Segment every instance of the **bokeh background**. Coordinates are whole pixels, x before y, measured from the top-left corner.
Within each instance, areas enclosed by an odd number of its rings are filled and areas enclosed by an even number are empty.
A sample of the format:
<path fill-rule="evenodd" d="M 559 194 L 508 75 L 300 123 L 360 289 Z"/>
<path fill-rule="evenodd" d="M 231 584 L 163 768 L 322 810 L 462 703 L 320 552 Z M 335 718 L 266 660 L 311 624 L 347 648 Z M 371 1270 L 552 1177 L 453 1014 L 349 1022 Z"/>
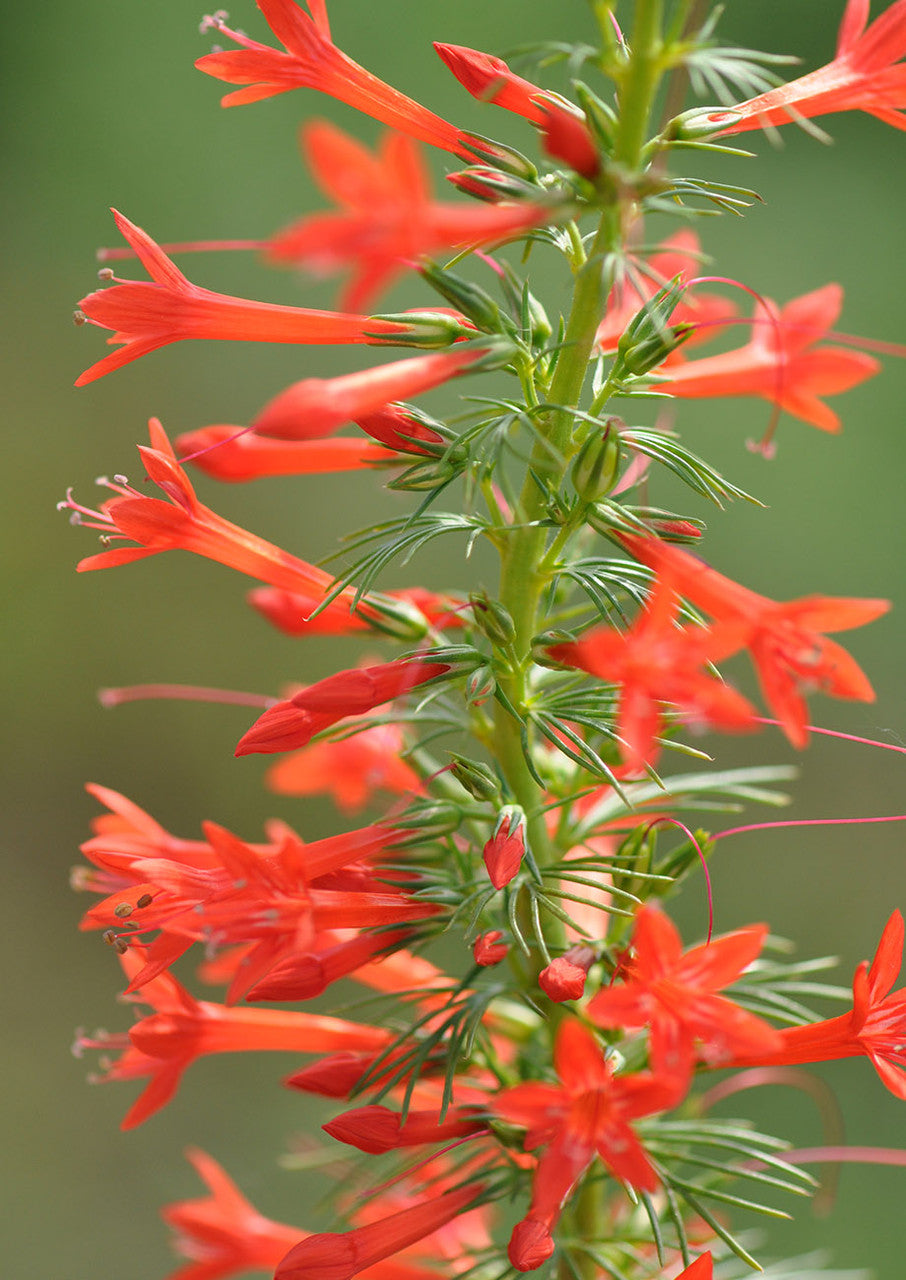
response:
<path fill-rule="evenodd" d="M 339 647 L 299 646 L 269 630 L 244 604 L 245 580 L 212 564 L 174 555 L 99 575 L 75 576 L 74 563 L 95 545 L 53 509 L 69 483 L 87 500 L 98 472 L 136 472 L 134 449 L 152 412 L 174 433 L 214 421 L 241 422 L 289 380 L 351 368 L 330 351 L 205 344 L 176 345 L 77 393 L 72 380 L 102 353 L 102 335 L 69 323 L 74 301 L 94 287 L 94 248 L 116 241 L 108 206 L 118 207 L 160 239 L 263 236 L 319 202 L 298 160 L 294 134 L 301 119 L 321 113 L 371 141 L 376 124 L 307 91 L 236 111 L 219 110 L 220 86 L 191 68 L 212 41 L 197 34 L 198 11 L 188 0 L 82 0 L 76 9 L 18 5 L 3 4 L 3 329 L 0 370 L 5 408 L 3 532 L 4 673 L 3 864 L 3 1198 L 8 1203 L 0 1269 L 7 1280 L 92 1280 L 101 1275 L 157 1280 L 173 1266 L 157 1206 L 199 1190 L 180 1150 L 194 1142 L 220 1158 L 265 1213 L 313 1227 L 322 1180 L 277 1166 L 276 1160 L 316 1115 L 276 1083 L 294 1062 L 282 1056 L 208 1059 L 192 1068 L 175 1103 L 134 1134 L 117 1131 L 133 1088 L 90 1088 L 68 1049 L 74 1026 L 125 1028 L 130 1014 L 113 1002 L 121 981 L 112 955 L 95 936 L 75 932 L 83 902 L 69 895 L 66 876 L 95 808 L 81 789 L 89 779 L 123 790 L 175 831 L 191 836 L 208 816 L 254 839 L 264 817 L 278 812 L 313 836 L 331 829 L 328 813 L 265 795 L 260 759 L 232 760 L 232 746 L 250 718 L 236 709 L 149 703 L 103 712 L 94 697 L 98 686 L 166 679 L 272 692 L 284 681 L 327 674 Z M 883 376 L 836 401 L 846 428 L 838 438 L 785 418 L 772 464 L 744 448 L 766 426 L 765 406 L 737 401 L 682 412 L 690 444 L 769 505 L 711 513 L 687 498 L 687 509 L 709 517 L 711 558 L 727 572 L 779 599 L 811 592 L 893 597 L 895 612 L 850 641 L 876 683 L 874 707 L 813 702 L 816 722 L 898 744 L 906 741 L 904 512 L 906 365 L 891 359 Z M 727 160 L 722 177 L 757 187 L 766 201 L 744 217 L 701 221 L 717 269 L 783 301 L 834 279 L 847 286 L 844 330 L 906 341 L 903 299 L 904 136 L 868 117 L 831 118 L 832 147 L 787 128 L 780 147 L 752 138 L 758 161 Z M 789 831 L 729 842 L 714 864 L 718 928 L 769 917 L 775 932 L 796 937 L 803 955 L 838 953 L 845 984 L 856 961 L 871 953 L 889 911 L 906 903 L 900 828 L 879 826 Z M 529 126 L 471 101 L 433 57 L 432 38 L 502 51 L 521 40 L 590 37 L 590 18 L 582 0 L 461 0 L 454 6 L 332 0 L 335 39 L 349 54 L 448 118 L 531 149 Z M 313 560 L 328 551 L 337 533 L 389 510 L 370 477 L 328 477 L 203 491 L 224 514 Z M 902 1275 L 904 1170 L 844 1168 L 834 1216 L 818 1219 L 805 1205 L 797 1222 L 771 1229 L 775 1254 L 826 1246 L 840 1267 L 870 1267 L 887 1280 Z M 793 812 L 800 816 L 890 814 L 902 808 L 902 756 L 819 739 L 801 764 Z M 721 28 L 729 41 L 800 54 L 808 68 L 832 56 L 838 0 L 730 0 Z M 862 1061 L 828 1067 L 852 1143 L 905 1145 L 906 1115 Z M 268 272 L 247 255 L 192 260 L 192 277 L 223 292 L 330 307 L 334 288 Z M 736 1103 L 806 1146 L 822 1140 L 812 1104 L 776 1091 Z M 721 761 L 788 761 L 793 753 L 772 734 L 719 747 Z M 413 576 L 436 585 L 463 578 L 457 557 L 421 559 Z M 704 928 L 700 883 L 680 903 L 688 936 Z M 232 20 L 267 39 L 253 5 L 234 0 Z M 562 303 L 562 277 L 552 273 L 547 298 Z M 403 288 L 387 301 L 412 306 L 417 296 Z M 430 159 L 439 181 L 444 157 Z"/>

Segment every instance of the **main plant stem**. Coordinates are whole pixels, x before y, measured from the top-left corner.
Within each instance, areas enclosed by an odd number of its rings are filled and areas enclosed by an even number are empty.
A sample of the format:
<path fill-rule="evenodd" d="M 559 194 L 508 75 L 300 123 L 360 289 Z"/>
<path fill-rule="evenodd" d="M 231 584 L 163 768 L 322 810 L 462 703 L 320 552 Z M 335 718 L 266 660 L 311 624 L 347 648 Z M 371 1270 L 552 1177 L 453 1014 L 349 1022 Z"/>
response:
<path fill-rule="evenodd" d="M 502 548 L 499 599 L 512 617 L 515 631 L 509 666 L 498 675 L 502 697 L 495 709 L 491 745 L 513 799 L 526 811 L 528 841 L 536 862 L 543 867 L 556 861 L 562 852 L 552 846 L 542 810 L 544 796 L 526 760 L 529 732 L 508 707 L 524 718 L 530 707 L 529 674 L 533 663 L 532 640 L 543 627 L 542 597 L 551 572 L 543 564 L 549 534 L 548 517 L 549 496 L 559 491 L 572 453 L 574 411 L 580 403 L 597 330 L 614 274 L 614 266 L 625 245 L 627 229 L 635 216 L 636 200 L 633 179 L 637 176 L 661 69 L 662 0 L 638 0 L 631 55 L 620 88 L 621 111 L 613 165 L 600 176 L 602 212 L 597 232 L 584 261 L 577 265 L 573 298 L 556 367 L 543 399 L 551 408 L 535 418 L 538 434 L 533 447 L 512 526 Z"/>

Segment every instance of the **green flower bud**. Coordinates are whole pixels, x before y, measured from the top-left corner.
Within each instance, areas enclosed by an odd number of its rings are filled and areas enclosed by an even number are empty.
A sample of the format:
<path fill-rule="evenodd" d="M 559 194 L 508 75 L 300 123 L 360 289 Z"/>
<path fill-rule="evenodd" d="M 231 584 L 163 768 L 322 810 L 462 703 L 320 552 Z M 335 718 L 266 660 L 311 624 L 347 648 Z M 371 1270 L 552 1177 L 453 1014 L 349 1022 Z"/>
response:
<path fill-rule="evenodd" d="M 500 783 L 496 773 L 488 766 L 464 756 L 453 754 L 450 771 L 464 789 L 477 800 L 489 800 L 499 795 Z"/>
<path fill-rule="evenodd" d="M 475 623 L 495 646 L 505 647 L 511 644 L 515 636 L 515 626 L 509 612 L 498 602 L 491 599 L 484 591 L 471 593 L 469 599 L 473 612 Z"/>
<path fill-rule="evenodd" d="M 609 424 L 603 433 L 593 432 L 586 440 L 572 464 L 571 479 L 577 494 L 585 503 L 593 503 L 606 495 L 613 487 L 618 477 L 620 457 L 619 433 Z"/>

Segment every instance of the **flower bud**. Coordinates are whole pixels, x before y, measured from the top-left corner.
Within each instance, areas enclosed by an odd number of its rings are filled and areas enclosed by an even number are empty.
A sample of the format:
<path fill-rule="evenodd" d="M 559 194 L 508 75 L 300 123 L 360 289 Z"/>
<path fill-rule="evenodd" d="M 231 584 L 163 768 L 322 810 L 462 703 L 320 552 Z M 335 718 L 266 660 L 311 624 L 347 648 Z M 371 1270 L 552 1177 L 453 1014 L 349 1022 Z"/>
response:
<path fill-rule="evenodd" d="M 472 592 L 469 597 L 475 622 L 479 628 L 496 647 L 507 647 L 512 643 L 515 636 L 515 627 L 511 615 L 503 605 L 489 597 L 486 592 Z"/>
<path fill-rule="evenodd" d="M 482 855 L 492 884 L 496 890 L 508 885 L 519 871 L 526 851 L 526 825 L 524 811 L 518 806 L 506 806 L 500 812 L 493 836 L 485 844 Z"/>
<path fill-rule="evenodd" d="M 535 185 L 527 182 L 521 178 L 492 167 L 475 165 L 447 176 L 447 180 L 458 189 L 471 196 L 489 203 L 497 203 L 538 199 L 540 189 Z"/>
<path fill-rule="evenodd" d="M 467 705 L 478 705 L 495 694 L 497 686 L 497 681 L 491 669 L 486 666 L 478 668 L 469 675 L 465 684 L 465 698 Z"/>
<path fill-rule="evenodd" d="M 500 941 L 504 936 L 501 930 L 492 930 L 479 935 L 473 943 L 473 955 L 477 964 L 483 967 L 496 965 L 506 958 L 509 948 L 508 944 Z"/>
<path fill-rule="evenodd" d="M 593 432 L 585 441 L 571 467 L 571 480 L 578 496 L 586 503 L 594 503 L 607 494 L 615 484 L 619 471 L 620 453 L 619 434 L 609 423 L 603 433 Z"/>
<path fill-rule="evenodd" d="M 404 326 L 404 330 L 389 335 L 392 340 L 389 344 L 428 350 L 445 348 L 462 339 L 474 337 L 476 327 L 469 323 L 465 316 L 452 314 L 444 309 L 435 310 L 425 309 L 417 311 L 396 313 L 391 316 L 377 315 L 369 318 L 378 321 Z M 375 345 L 388 345 L 388 337 L 385 333 L 367 334 L 369 342 Z"/>
<path fill-rule="evenodd" d="M 387 488 L 395 490 L 416 492 L 433 490 L 448 483 L 461 473 L 464 463 L 457 464 L 449 455 L 443 458 L 427 460 L 413 465 L 400 475 L 387 483 Z"/>
<path fill-rule="evenodd" d="M 617 124 L 617 117 L 613 110 L 583 82 L 576 80 L 573 84 L 573 91 L 585 115 L 586 122 L 592 134 L 599 144 L 601 150 L 609 154 L 614 150 Z"/>
<path fill-rule="evenodd" d="M 694 141 L 708 137 L 728 127 L 743 118 L 740 113 L 722 108 L 707 108 L 699 106 L 689 110 L 670 120 L 665 126 L 660 136 L 663 141 Z"/>
<path fill-rule="evenodd" d="M 538 174 L 537 168 L 528 158 L 513 148 L 475 133 L 460 134 L 461 149 L 473 152 L 479 160 L 491 162 L 498 168 L 517 177 L 524 178 L 531 181 L 537 178 Z"/>
<path fill-rule="evenodd" d="M 588 971 L 596 957 L 592 948 L 582 944 L 578 944 L 569 949 L 564 955 L 556 958 L 541 971 L 538 978 L 539 985 L 552 1001 L 559 1003 L 569 1000 L 577 1000 L 583 996 Z"/>
<path fill-rule="evenodd" d="M 485 290 L 451 271 L 432 263 L 423 266 L 418 270 L 423 279 L 469 319 L 484 330 L 499 331 L 502 324 L 507 318 L 502 316 L 499 306 Z"/>
<path fill-rule="evenodd" d="M 550 657 L 547 650 L 557 645 L 575 643 L 577 638 L 574 633 L 560 629 L 550 629 L 533 637 L 531 644 L 533 661 L 538 665 L 560 670 L 564 665 Z"/>
<path fill-rule="evenodd" d="M 491 800 L 500 792 L 500 783 L 495 771 L 488 766 L 464 756 L 453 753 L 450 771 L 463 788 L 477 800 Z"/>
<path fill-rule="evenodd" d="M 624 372 L 639 376 L 657 367 L 691 335 L 689 326 L 670 326 L 669 320 L 687 287 L 678 276 L 671 284 L 659 290 L 636 314 L 619 340 L 615 373 L 618 379 Z"/>

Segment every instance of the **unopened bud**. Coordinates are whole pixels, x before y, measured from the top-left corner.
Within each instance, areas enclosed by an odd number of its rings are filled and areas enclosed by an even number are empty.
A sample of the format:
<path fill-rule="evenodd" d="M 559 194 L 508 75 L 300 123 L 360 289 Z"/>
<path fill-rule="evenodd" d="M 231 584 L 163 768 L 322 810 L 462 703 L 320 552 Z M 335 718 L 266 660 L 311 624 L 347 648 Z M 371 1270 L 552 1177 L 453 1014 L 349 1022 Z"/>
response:
<path fill-rule="evenodd" d="M 486 291 L 452 271 L 444 269 L 433 263 L 420 267 L 421 277 L 444 298 L 482 329 L 499 333 L 504 319 L 499 306 Z"/>
<path fill-rule="evenodd" d="M 469 597 L 476 625 L 496 647 L 507 647 L 512 643 L 515 636 L 515 626 L 509 611 L 499 602 L 490 598 L 485 592 L 472 592 Z"/>
<path fill-rule="evenodd" d="M 583 82 L 575 81 L 573 85 L 573 91 L 585 115 L 587 125 L 603 151 L 611 153 L 614 147 L 617 125 L 617 117 L 613 110 Z"/>
<path fill-rule="evenodd" d="M 497 203 L 530 200 L 537 200 L 541 192 L 537 186 L 509 173 L 487 166 L 473 166 L 446 176 L 447 180 L 459 190 L 487 203 Z"/>
<path fill-rule="evenodd" d="M 571 467 L 571 480 L 578 496 L 586 503 L 594 503 L 603 497 L 613 488 L 619 473 L 620 452 L 619 433 L 609 424 L 602 434 L 593 432 L 586 440 Z"/>
<path fill-rule="evenodd" d="M 693 141 L 708 137 L 729 127 L 742 117 L 740 113 L 720 108 L 708 108 L 696 107 L 670 120 L 662 130 L 661 139 L 665 141 Z"/>
<path fill-rule="evenodd" d="M 459 140 L 463 150 L 474 153 L 478 160 L 488 162 L 510 174 L 530 180 L 536 179 L 538 175 L 537 167 L 525 156 L 515 149 L 478 134 L 460 134 Z"/>
<path fill-rule="evenodd" d="M 493 798 L 500 792 L 500 782 L 494 770 L 480 762 L 472 760 L 464 756 L 453 754 L 450 772 L 465 790 L 477 800 L 488 800 Z"/>
<path fill-rule="evenodd" d="M 447 457 L 442 459 L 420 462 L 407 469 L 403 474 L 388 482 L 387 487 L 394 490 L 417 492 L 434 490 L 448 483 L 463 471 L 463 464 L 457 465 L 451 458 Z"/>
<path fill-rule="evenodd" d="M 583 996 L 588 970 L 596 958 L 594 950 L 590 947 L 579 944 L 569 949 L 563 956 L 555 959 L 542 970 L 538 978 L 539 985 L 552 1001 L 559 1003 L 569 1000 L 577 1000 Z"/>
<path fill-rule="evenodd" d="M 502 942 L 503 934 L 501 930 L 492 930 L 479 935 L 473 943 L 473 955 L 477 964 L 484 967 L 496 965 L 506 958 L 509 949 L 508 944 Z"/>
<path fill-rule="evenodd" d="M 478 705 L 494 695 L 497 687 L 497 681 L 491 669 L 487 666 L 478 668 L 469 675 L 466 681 L 464 693 L 467 705 Z"/>
<path fill-rule="evenodd" d="M 492 885 L 498 890 L 506 886 L 519 872 L 526 849 L 526 827 L 525 814 L 519 806 L 505 806 L 499 813 L 494 833 L 485 845 L 482 854 Z"/>
<path fill-rule="evenodd" d="M 368 340 L 376 345 L 389 345 L 410 347 L 429 350 L 444 348 L 463 338 L 473 337 L 475 333 L 474 325 L 469 324 L 465 316 L 452 314 L 447 311 L 426 309 L 411 312 L 376 315 L 372 318 L 401 326 L 403 331 L 390 334 L 384 333 L 365 333 Z"/>
<path fill-rule="evenodd" d="M 671 326 L 669 321 L 686 288 L 678 276 L 671 284 L 659 290 L 636 314 L 618 342 L 615 375 L 618 379 L 624 372 L 639 376 L 657 367 L 691 335 L 692 330 L 687 326 Z"/>

